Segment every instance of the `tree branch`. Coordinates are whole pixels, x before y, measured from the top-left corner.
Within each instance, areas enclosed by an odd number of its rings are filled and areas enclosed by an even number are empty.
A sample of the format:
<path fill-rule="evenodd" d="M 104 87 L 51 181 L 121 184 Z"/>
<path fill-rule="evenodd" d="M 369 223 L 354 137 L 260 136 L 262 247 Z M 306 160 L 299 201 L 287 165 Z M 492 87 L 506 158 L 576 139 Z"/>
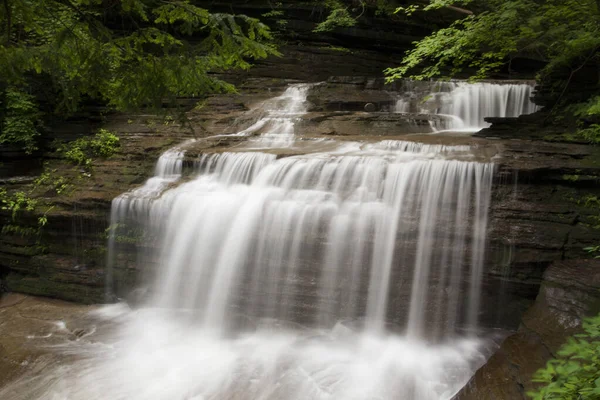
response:
<path fill-rule="evenodd" d="M 452 5 L 442 5 L 434 8 L 443 8 L 455 11 L 462 14 L 470 15 L 474 15 L 474 12 L 470 10 L 456 6 Z M 429 5 L 434 2 L 433 0 L 429 0 Z M 427 5 L 427 3 L 423 4 L 422 2 L 422 7 L 423 7 Z M 600 3 L 600 0 L 596 0 L 599 1 Z"/>
<path fill-rule="evenodd" d="M 556 106 L 561 100 L 570 84 L 573 77 L 575 73 L 582 69 L 587 63 L 596 53 L 600 47 L 595 47 L 591 52 L 589 56 L 584 60 L 582 64 L 577 67 L 576 69 L 572 69 L 568 79 L 561 93 L 556 101 L 550 110 L 549 115 L 544 119 L 544 123 L 548 119 L 553 112 Z"/>
<path fill-rule="evenodd" d="M 472 15 L 474 14 L 473 11 L 472 11 L 462 8 L 454 6 L 448 5 L 449 6 L 444 6 L 447 8 L 463 14 Z M 600 0 L 596 0 L 599 2 L 600 2 Z"/>

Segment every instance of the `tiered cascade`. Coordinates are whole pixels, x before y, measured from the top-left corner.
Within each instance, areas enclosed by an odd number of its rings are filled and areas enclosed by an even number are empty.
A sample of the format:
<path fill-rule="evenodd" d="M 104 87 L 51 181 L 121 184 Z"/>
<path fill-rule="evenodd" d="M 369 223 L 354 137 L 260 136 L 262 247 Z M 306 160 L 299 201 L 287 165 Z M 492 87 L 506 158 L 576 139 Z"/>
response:
<path fill-rule="evenodd" d="M 293 134 L 295 123 L 306 111 L 306 97 L 311 85 L 292 85 L 285 93 L 258 106 L 259 119 L 235 135 L 247 140 L 224 151 L 204 151 L 193 157 L 195 142 L 186 142 L 166 152 L 159 160 L 154 177 L 141 187 L 113 200 L 109 259 L 117 263 L 119 230 L 133 227 L 145 237 L 139 248 L 139 264 L 146 269 L 147 300 L 135 311 L 122 304 L 106 307 L 95 315 L 100 324 L 98 333 L 62 347 L 67 357 L 78 355 L 74 360 L 0 392 L 8 399 L 24 398 L 125 399 L 349 400 L 376 399 L 430 400 L 451 399 L 489 355 L 488 342 L 478 327 L 481 282 L 484 271 L 487 220 L 494 165 L 477 159 L 471 146 L 450 146 L 395 140 L 341 142 L 327 138 L 301 140 Z"/>

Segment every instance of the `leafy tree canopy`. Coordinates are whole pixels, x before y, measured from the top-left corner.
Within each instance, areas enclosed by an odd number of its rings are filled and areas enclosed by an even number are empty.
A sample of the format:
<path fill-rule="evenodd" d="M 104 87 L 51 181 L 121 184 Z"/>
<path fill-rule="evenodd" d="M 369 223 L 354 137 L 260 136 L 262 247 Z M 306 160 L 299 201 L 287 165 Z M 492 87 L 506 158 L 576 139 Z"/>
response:
<path fill-rule="evenodd" d="M 579 137 L 594 143 L 600 143 L 600 76 L 597 71 L 600 67 L 600 0 L 432 0 L 424 5 L 416 2 L 395 11 L 410 15 L 448 7 L 463 16 L 446 27 L 436 30 L 428 36 L 414 43 L 414 48 L 406 54 L 400 66 L 390 68 L 385 71 L 389 82 L 405 77 L 419 80 L 439 77 L 443 78 L 468 75 L 475 79 L 485 78 L 507 66 L 510 73 L 512 60 L 517 56 L 540 60 L 542 65 L 536 77 L 543 89 L 535 97 L 540 104 L 552 106 L 551 111 L 555 121 L 570 121 L 569 125 L 576 128 Z M 585 84 L 573 88 L 572 81 L 579 71 L 578 77 L 585 79 Z"/>
<path fill-rule="evenodd" d="M 187 0 L 2 0 L 0 7 L 0 143 L 19 143 L 30 151 L 35 149 L 34 138 L 37 133 L 36 122 L 30 117 L 36 114 L 34 101 L 41 102 L 54 113 L 64 116 L 76 111 L 82 102 L 90 99 L 103 102 L 120 111 L 137 109 L 141 107 L 158 107 L 164 102 L 180 96 L 201 96 L 207 93 L 233 91 L 231 85 L 217 78 L 214 74 L 236 68 L 249 69 L 251 60 L 277 54 L 268 27 L 256 19 L 241 15 L 236 16 L 210 12 Z M 25 118 L 17 121 L 20 110 Z"/>
<path fill-rule="evenodd" d="M 541 78 L 562 67 L 577 68 L 584 64 L 599 61 L 600 35 L 600 0 L 433 0 L 425 5 L 415 4 L 398 8 L 397 12 L 409 14 L 443 8 L 452 8 L 461 12 L 464 17 L 457 20 L 448 27 L 437 30 L 430 35 L 415 43 L 415 47 L 407 54 L 401 65 L 386 71 L 389 81 L 401 78 L 426 79 L 442 76 L 454 76 L 465 71 L 477 78 L 483 78 L 511 61 L 515 56 L 524 55 L 542 60 L 547 64 L 540 72 Z"/>
<path fill-rule="evenodd" d="M 436 78 L 469 77 L 474 80 L 487 78 L 500 71 L 512 72 L 512 61 L 516 58 L 534 59 L 538 69 L 536 78 L 541 88 L 534 97 L 538 104 L 550 107 L 553 122 L 560 123 L 577 132 L 577 138 L 600 144 L 600 25 L 600 0 L 406 0 L 392 11 L 404 17 L 423 17 L 425 13 L 434 11 L 442 26 L 424 38 L 415 42 L 413 48 L 407 52 L 399 66 L 388 68 L 385 72 L 388 82 L 404 78 L 419 80 Z M 327 19 L 317 26 L 317 31 L 353 25 L 362 14 L 365 6 L 375 7 L 378 12 L 388 13 L 395 1 L 367 0 L 329 0 L 324 4 L 331 10 Z M 453 22 L 445 22 L 448 16 L 455 18 Z"/>

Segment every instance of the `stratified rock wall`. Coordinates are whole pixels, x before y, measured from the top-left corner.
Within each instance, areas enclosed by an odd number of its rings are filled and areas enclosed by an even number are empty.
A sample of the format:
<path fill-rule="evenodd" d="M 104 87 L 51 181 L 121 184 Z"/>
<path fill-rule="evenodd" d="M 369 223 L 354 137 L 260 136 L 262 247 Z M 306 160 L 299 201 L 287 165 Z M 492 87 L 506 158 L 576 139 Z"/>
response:
<path fill-rule="evenodd" d="M 558 350 L 568 337 L 580 331 L 583 318 L 595 315 L 600 312 L 600 260 L 575 260 L 555 262 L 546 271 L 535 303 L 523 316 L 519 330 L 514 334 L 506 338 L 500 348 L 476 374 L 465 388 L 456 396 L 455 400 L 484 400 L 527 399 L 526 392 L 535 388 L 531 380 L 532 375 L 540 368 L 544 367 L 547 361 L 556 356 Z"/>
<path fill-rule="evenodd" d="M 101 126 L 117 131 L 121 144 L 118 154 L 106 160 L 94 160 L 93 169 L 88 173 L 57 158 L 56 154 L 50 154 L 48 170 L 71 179 L 71 187 L 59 194 L 52 190 L 45 192 L 33 189 L 39 205 L 36 215 L 22 214 L 13 219 L 9 211 L 0 211 L 0 220 L 4 229 L 0 239 L 0 277 L 5 290 L 58 298 L 85 303 L 104 302 L 106 246 L 106 232 L 112 199 L 121 193 L 142 184 L 152 173 L 153 167 L 160 153 L 190 133 L 162 125 L 162 119 L 151 116 L 112 116 Z M 100 126 L 83 121 L 63 124 L 55 129 L 56 137 L 75 138 Z M 6 189 L 28 193 L 32 190 L 34 177 L 17 177 L 2 178 Z M 38 231 L 38 217 L 44 214 L 49 218 L 47 224 Z M 135 280 L 125 269 L 123 279 L 131 283 Z"/>

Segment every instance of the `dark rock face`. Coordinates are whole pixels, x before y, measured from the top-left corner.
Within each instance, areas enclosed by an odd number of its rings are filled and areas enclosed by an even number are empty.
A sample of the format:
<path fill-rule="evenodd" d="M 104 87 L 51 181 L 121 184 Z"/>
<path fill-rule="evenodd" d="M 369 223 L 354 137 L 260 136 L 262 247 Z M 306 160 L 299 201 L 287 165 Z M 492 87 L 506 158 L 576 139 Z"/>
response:
<path fill-rule="evenodd" d="M 329 78 L 326 83 L 317 86 L 312 90 L 307 98 L 311 105 L 308 111 L 323 111 L 328 112 L 351 111 L 365 111 L 369 112 L 380 111 L 388 111 L 392 110 L 397 100 L 395 94 L 386 90 L 392 87 L 386 86 L 382 78 L 371 78 L 350 76 L 346 77 L 342 76 L 338 76 Z"/>
<path fill-rule="evenodd" d="M 462 391 L 456 396 L 456 400 L 485 400 L 526 399 L 526 392 L 534 388 L 535 384 L 531 382 L 532 375 L 550 359 L 556 356 L 557 351 L 567 338 L 580 331 L 582 319 L 600 313 L 600 260 L 574 260 L 554 262 L 545 272 L 538 297 L 532 307 L 523 315 L 520 328 L 516 333 L 508 337 L 486 365 L 481 368 Z"/>
<path fill-rule="evenodd" d="M 160 153 L 184 136 L 189 134 L 168 129 L 160 122 L 149 123 L 146 117 L 128 117 L 114 116 L 103 125 L 108 129 L 117 131 L 121 139 L 121 147 L 118 154 L 108 160 L 96 160 L 90 177 L 84 177 L 78 169 L 56 159 L 52 160 L 52 169 L 56 168 L 62 175 L 73 179 L 73 189 L 59 195 L 53 190 L 38 194 L 38 201 L 50 204 L 40 208 L 39 212 L 47 214 L 48 222 L 37 234 L 38 225 L 37 216 L 22 215 L 13 220 L 7 211 L 0 212 L 0 223 L 6 228 L 0 238 L 0 278 L 8 290 L 86 303 L 103 302 L 104 298 L 106 249 L 106 232 L 112 199 L 119 194 L 141 184 L 149 176 Z M 26 184 L 32 183 L 35 176 L 7 178 L 8 190 L 31 190 Z M 63 124 L 57 131 L 57 135 L 81 135 L 80 124 Z M 135 280 L 130 269 L 119 271 L 123 280 L 130 283 Z"/>
<path fill-rule="evenodd" d="M 427 133 L 433 131 L 430 123 L 434 121 L 443 122 L 446 118 L 442 116 L 419 114 L 395 114 L 379 112 L 366 112 L 343 112 L 311 113 L 303 116 L 295 128 L 296 134 L 317 135 L 353 136 L 357 137 L 364 136 L 375 137 L 388 136 L 398 138 L 409 133 Z"/>
<path fill-rule="evenodd" d="M 600 193 L 597 183 L 600 172 L 600 152 L 596 147 L 582 144 L 554 142 L 542 140 L 545 129 L 539 125 L 539 116 L 522 116 L 517 124 L 505 121 L 501 125 L 482 130 L 476 136 L 503 138 L 510 140 L 497 140 L 501 148 L 495 187 L 493 192 L 490 213 L 488 259 L 488 277 L 492 280 L 483 289 L 490 288 L 491 293 L 500 290 L 496 297 L 504 306 L 497 309 L 497 313 L 513 321 L 515 329 L 519 323 L 519 317 L 528 307 L 528 299 L 534 299 L 538 292 L 543 273 L 550 264 L 558 260 L 585 258 L 591 257 L 582 248 L 597 245 L 600 232 L 597 220 L 600 209 L 594 201 Z M 506 299 L 522 299 L 507 303 Z M 515 135 L 509 126 L 519 133 Z"/>
<path fill-rule="evenodd" d="M 377 110 L 375 104 L 371 103 L 367 103 L 366 105 L 365 103 L 364 110 L 367 112 L 373 112 Z"/>

